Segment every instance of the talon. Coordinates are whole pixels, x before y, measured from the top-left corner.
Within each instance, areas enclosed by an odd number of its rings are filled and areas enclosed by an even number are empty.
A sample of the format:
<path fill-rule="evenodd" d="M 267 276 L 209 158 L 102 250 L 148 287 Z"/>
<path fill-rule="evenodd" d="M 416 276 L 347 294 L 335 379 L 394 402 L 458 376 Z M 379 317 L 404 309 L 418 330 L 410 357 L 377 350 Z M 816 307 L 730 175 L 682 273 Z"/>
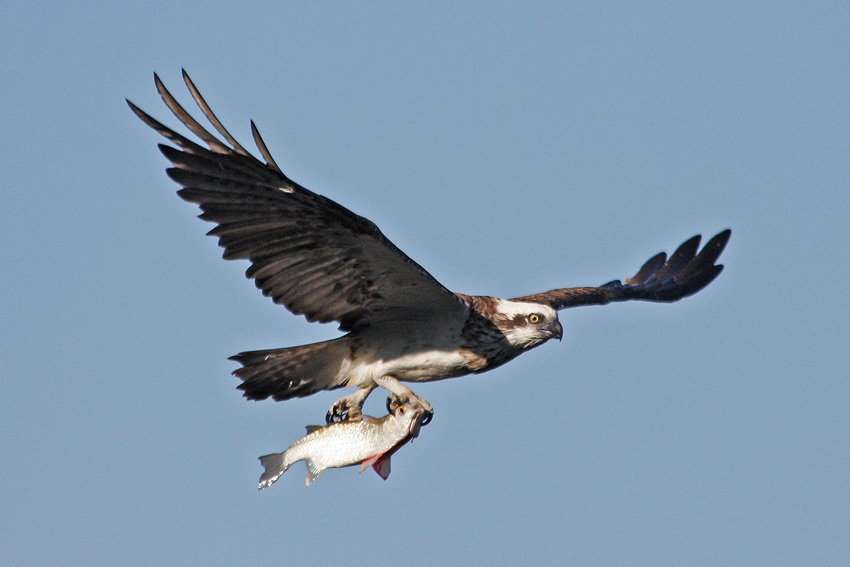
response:
<path fill-rule="evenodd" d="M 421 426 L 424 426 L 430 423 L 433 417 L 434 413 L 432 409 L 429 409 L 424 412 L 423 413 L 421 419 Z"/>
<path fill-rule="evenodd" d="M 429 423 L 433 417 L 434 413 L 432 406 L 425 400 L 421 398 L 418 398 L 419 403 L 423 406 L 424 410 L 423 415 L 424 416 L 423 420 L 422 425 Z"/>
<path fill-rule="evenodd" d="M 394 414 L 399 407 L 403 405 L 414 401 L 419 403 L 424 409 L 424 410 L 421 420 L 421 425 L 427 425 L 433 419 L 434 412 L 430 404 L 423 399 L 415 396 L 406 398 L 392 394 L 387 397 L 386 404 L 386 408 L 389 413 Z"/>
<path fill-rule="evenodd" d="M 335 405 L 326 413 L 326 423 L 329 424 L 342 422 L 347 420 L 347 409 L 342 409 Z"/>
<path fill-rule="evenodd" d="M 403 400 L 394 394 L 390 394 L 386 400 L 386 407 L 387 411 L 391 414 L 395 413 L 397 408 L 405 403 L 405 400 Z"/>
<path fill-rule="evenodd" d="M 360 420 L 362 416 L 360 409 L 345 404 L 335 403 L 326 414 L 326 423 L 328 424 Z"/>
<path fill-rule="evenodd" d="M 339 399 L 332 405 L 326 416 L 326 423 L 328 424 L 349 421 L 354 421 L 363 419 L 362 414 L 362 406 L 369 394 L 374 389 L 375 385 L 371 385 L 362 387 L 355 392 Z"/>

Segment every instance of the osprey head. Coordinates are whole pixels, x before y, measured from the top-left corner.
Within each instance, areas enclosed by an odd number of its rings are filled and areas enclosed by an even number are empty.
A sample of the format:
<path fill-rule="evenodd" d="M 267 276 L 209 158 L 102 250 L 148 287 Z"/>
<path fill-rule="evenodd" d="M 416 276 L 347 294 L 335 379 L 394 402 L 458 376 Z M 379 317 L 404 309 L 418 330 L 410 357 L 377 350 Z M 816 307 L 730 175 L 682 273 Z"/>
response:
<path fill-rule="evenodd" d="M 539 345 L 552 338 L 562 339 L 563 330 L 558 318 L 557 311 L 548 305 L 537 303 L 498 299 L 493 321 L 503 333 L 510 344 L 515 347 L 523 349 L 528 349 Z"/>

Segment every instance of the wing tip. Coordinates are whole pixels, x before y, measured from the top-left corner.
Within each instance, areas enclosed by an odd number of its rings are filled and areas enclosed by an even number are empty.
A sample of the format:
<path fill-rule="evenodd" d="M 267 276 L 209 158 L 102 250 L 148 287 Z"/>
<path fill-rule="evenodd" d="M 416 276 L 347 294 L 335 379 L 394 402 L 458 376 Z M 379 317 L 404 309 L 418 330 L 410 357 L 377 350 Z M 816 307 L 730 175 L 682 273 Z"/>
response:
<path fill-rule="evenodd" d="M 720 251 L 722 252 L 731 237 L 732 230 L 728 228 L 722 231 L 714 236 L 706 245 L 707 246 L 710 244 L 714 243 L 715 246 L 718 246 Z"/>

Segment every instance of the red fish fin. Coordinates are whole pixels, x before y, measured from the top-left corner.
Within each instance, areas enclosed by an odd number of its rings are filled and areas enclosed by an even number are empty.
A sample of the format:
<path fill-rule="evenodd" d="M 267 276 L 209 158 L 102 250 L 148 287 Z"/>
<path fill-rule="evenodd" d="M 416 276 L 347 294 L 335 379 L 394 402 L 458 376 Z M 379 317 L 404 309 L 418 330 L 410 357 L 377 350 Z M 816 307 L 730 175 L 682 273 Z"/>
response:
<path fill-rule="evenodd" d="M 381 458 L 382 454 L 380 454 L 369 458 L 362 461 L 361 466 L 359 472 L 363 473 L 362 472 L 374 464 Z"/>
<path fill-rule="evenodd" d="M 384 480 L 386 480 L 390 474 L 391 470 L 391 454 L 384 454 L 379 457 L 373 464 L 372 466 L 376 473 Z"/>

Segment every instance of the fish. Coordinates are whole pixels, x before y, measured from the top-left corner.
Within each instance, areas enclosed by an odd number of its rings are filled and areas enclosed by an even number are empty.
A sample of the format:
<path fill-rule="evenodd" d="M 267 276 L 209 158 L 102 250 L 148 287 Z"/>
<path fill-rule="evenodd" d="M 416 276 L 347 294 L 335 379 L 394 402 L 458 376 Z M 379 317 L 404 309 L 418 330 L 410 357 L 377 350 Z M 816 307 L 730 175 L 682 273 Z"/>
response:
<path fill-rule="evenodd" d="M 338 468 L 360 464 L 360 472 L 371 466 L 385 481 L 390 473 L 390 457 L 402 446 L 418 436 L 425 412 L 425 407 L 416 400 L 398 406 L 394 411 L 379 419 L 364 414 L 360 420 L 334 423 L 324 426 L 307 426 L 308 433 L 283 452 L 266 455 L 259 458 L 264 470 L 257 489 L 262 490 L 270 486 L 296 462 L 304 461 L 306 465 L 306 486 L 311 485 L 327 468 Z"/>

